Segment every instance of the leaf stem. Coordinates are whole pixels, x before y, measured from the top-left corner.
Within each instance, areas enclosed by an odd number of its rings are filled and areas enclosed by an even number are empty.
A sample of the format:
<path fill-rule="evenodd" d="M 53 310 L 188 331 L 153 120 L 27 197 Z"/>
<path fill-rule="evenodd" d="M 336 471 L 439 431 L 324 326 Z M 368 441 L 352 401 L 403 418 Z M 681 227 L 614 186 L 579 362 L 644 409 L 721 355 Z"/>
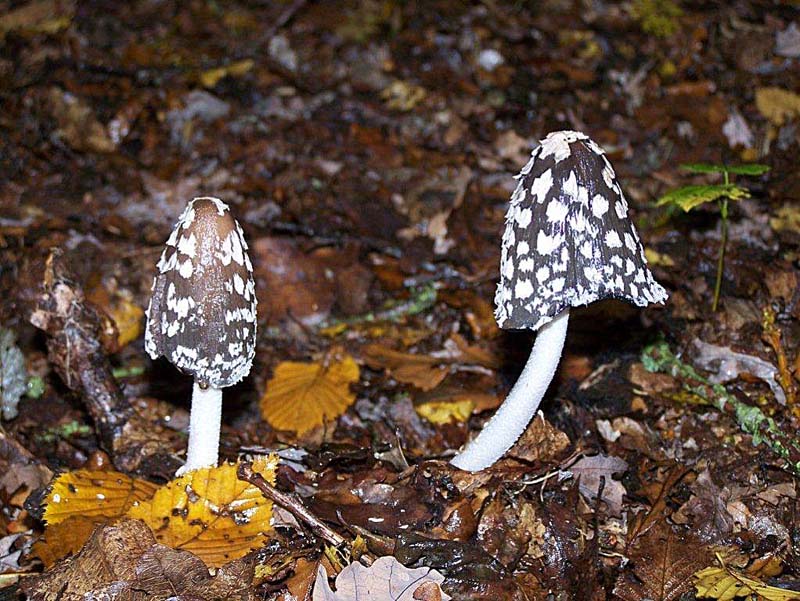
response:
<path fill-rule="evenodd" d="M 715 284 L 712 308 L 713 313 L 717 311 L 719 301 L 723 271 L 725 253 L 728 234 L 728 198 L 724 198 L 721 202 L 721 241 L 718 255 L 716 279 Z M 726 174 L 726 185 L 727 183 L 727 172 Z"/>

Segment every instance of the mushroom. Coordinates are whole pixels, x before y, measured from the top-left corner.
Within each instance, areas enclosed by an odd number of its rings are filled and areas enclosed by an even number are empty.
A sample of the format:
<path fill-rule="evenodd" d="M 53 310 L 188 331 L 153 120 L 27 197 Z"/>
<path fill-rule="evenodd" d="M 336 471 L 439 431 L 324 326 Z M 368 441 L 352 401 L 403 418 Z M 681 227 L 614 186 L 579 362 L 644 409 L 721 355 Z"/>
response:
<path fill-rule="evenodd" d="M 467 471 L 479 471 L 493 464 L 516 442 L 536 412 L 558 366 L 566 335 L 570 309 L 610 297 L 627 300 L 638 306 L 665 302 L 667 294 L 648 269 L 643 249 L 633 224 L 628 217 L 628 206 L 609 160 L 600 146 L 579 131 L 551 132 L 532 153 L 531 157 L 517 178 L 519 182 L 511 197 L 502 244 L 500 278 L 495 298 L 497 323 L 501 328 L 539 330 L 529 358 L 518 380 L 496 413 L 477 436 L 450 463 Z"/>
<path fill-rule="evenodd" d="M 222 388 L 234 385 L 249 374 L 254 357 L 256 338 L 256 298 L 252 267 L 241 227 L 231 215 L 228 206 L 217 198 L 201 197 L 192 200 L 180 216 L 171 233 L 158 263 L 147 313 L 145 349 L 153 360 L 163 355 L 178 368 L 194 377 L 187 458 L 177 475 L 217 464 L 221 419 Z"/>

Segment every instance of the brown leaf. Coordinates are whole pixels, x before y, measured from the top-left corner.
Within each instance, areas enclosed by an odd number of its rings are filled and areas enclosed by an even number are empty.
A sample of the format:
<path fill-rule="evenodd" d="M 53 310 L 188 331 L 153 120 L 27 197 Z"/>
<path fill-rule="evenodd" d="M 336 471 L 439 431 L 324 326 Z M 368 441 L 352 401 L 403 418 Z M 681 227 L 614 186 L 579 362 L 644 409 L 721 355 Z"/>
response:
<path fill-rule="evenodd" d="M 557 458 L 569 447 L 570 441 L 566 434 L 551 424 L 541 414 L 534 417 L 521 437 L 508 452 L 508 456 L 527 461 L 546 462 Z"/>
<path fill-rule="evenodd" d="M 628 464 L 620 458 L 612 456 L 597 455 L 590 457 L 584 457 L 570 466 L 569 470 L 579 482 L 581 494 L 591 500 L 596 499 L 602 477 L 605 481 L 602 494 L 602 498 L 608 507 L 609 514 L 616 517 L 621 515 L 623 496 L 626 492 L 625 488 L 621 482 L 613 479 L 613 475 L 628 470 Z"/>
<path fill-rule="evenodd" d="M 375 369 L 384 369 L 394 378 L 400 382 L 410 384 L 425 391 L 433 389 L 441 383 L 449 373 L 448 369 L 442 365 L 448 361 L 430 356 L 400 352 L 379 344 L 370 344 L 363 348 L 364 359 L 369 366 Z"/>
<path fill-rule="evenodd" d="M 30 601 L 49 601 L 91 598 L 107 598 L 119 601 L 132 601 L 143 597 L 164 599 L 172 597 L 211 599 L 252 599 L 253 563 L 245 561 L 232 562 L 218 569 L 213 579 L 202 560 L 188 552 L 176 550 L 157 544 L 150 529 L 139 520 L 125 519 L 114 525 L 106 525 L 96 529 L 89 540 L 77 555 L 64 561 L 44 574 L 25 580 L 23 586 Z"/>
<path fill-rule="evenodd" d="M 629 562 L 617 579 L 614 591 L 615 597 L 623 601 L 640 601 L 645 598 L 660 601 L 674 601 L 693 586 L 692 576 L 695 572 L 708 566 L 711 556 L 708 548 L 704 546 L 690 533 L 675 533 L 666 521 L 660 521 L 637 540 L 628 551 Z"/>

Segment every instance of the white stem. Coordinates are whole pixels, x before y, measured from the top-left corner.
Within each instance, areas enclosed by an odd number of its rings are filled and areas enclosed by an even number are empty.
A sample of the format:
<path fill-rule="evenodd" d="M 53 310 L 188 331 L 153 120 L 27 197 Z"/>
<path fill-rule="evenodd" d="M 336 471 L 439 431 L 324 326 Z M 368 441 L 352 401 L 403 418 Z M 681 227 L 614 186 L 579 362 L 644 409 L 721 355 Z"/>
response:
<path fill-rule="evenodd" d="M 190 417 L 187 459 L 185 465 L 176 472 L 176 476 L 204 467 L 212 467 L 217 465 L 221 422 L 222 396 L 222 389 L 207 386 L 204 390 L 195 379 L 194 383 Z"/>
<path fill-rule="evenodd" d="M 470 441 L 462 451 L 451 460 L 451 464 L 461 469 L 473 472 L 479 471 L 490 466 L 503 456 L 513 445 L 525 430 L 535 414 L 548 387 L 553 378 L 561 357 L 569 319 L 569 309 L 566 309 L 539 330 L 528 360 L 516 383 L 502 404 L 477 437 Z"/>

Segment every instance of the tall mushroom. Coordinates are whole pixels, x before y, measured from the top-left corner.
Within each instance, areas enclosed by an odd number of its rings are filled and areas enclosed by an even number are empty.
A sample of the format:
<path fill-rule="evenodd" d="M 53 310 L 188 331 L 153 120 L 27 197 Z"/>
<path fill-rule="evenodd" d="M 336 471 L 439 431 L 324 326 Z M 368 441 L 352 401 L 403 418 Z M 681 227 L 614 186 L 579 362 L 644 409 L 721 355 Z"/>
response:
<path fill-rule="evenodd" d="M 549 134 L 533 152 L 529 161 L 518 176 L 519 182 L 511 198 L 502 242 L 501 277 L 495 297 L 497 321 L 501 328 L 539 330 L 529 358 L 518 380 L 501 406 L 479 434 L 450 463 L 467 471 L 479 471 L 493 464 L 516 442 L 534 415 L 555 373 L 563 349 L 570 309 L 609 297 L 627 300 L 638 306 L 665 302 L 667 294 L 648 269 L 643 249 L 633 224 L 628 217 L 628 206 L 611 165 L 600 146 L 580 132 L 560 131 Z"/>
<path fill-rule="evenodd" d="M 217 464 L 221 419 L 222 388 L 236 384 L 250 373 L 255 352 L 256 334 L 256 297 L 252 268 L 242 230 L 225 203 L 216 198 L 200 197 L 190 202 L 173 228 L 157 266 L 147 317 L 144 347 L 153 360 L 162 355 L 181 370 L 194 376 L 187 460 L 177 474 Z"/>

